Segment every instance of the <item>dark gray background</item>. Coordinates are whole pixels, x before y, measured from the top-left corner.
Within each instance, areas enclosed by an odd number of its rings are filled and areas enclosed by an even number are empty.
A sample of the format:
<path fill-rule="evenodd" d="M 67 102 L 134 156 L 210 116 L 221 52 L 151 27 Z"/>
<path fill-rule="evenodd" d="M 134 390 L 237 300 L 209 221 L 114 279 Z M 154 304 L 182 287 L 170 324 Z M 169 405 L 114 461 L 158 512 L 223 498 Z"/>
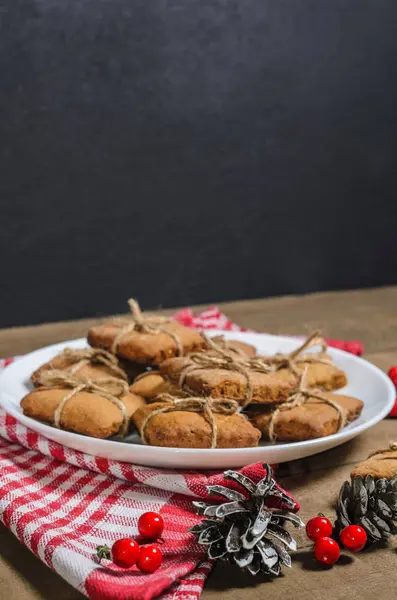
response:
<path fill-rule="evenodd" d="M 397 3 L 393 0 L 238 0 L 6 0 L 0 10 L 1 303 L 0 326 L 91 316 L 124 310 L 127 296 L 136 294 L 145 308 L 329 289 L 397 283 L 396 123 L 397 119 Z"/>

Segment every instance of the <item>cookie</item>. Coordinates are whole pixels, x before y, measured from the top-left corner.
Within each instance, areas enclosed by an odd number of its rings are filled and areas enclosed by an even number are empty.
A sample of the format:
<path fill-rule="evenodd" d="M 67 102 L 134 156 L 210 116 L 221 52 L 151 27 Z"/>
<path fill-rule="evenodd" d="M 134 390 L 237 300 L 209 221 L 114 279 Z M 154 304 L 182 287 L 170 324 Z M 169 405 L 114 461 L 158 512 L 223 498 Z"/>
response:
<path fill-rule="evenodd" d="M 146 444 L 156 446 L 182 448 L 211 448 L 212 429 L 210 423 L 202 413 L 179 410 L 166 413 L 158 414 L 149 420 L 145 429 Z M 239 414 L 228 415 L 220 414 L 214 414 L 217 430 L 216 448 L 237 448 L 257 446 L 261 433 L 245 418 Z M 143 424 L 150 413 L 168 404 L 157 402 L 144 406 L 135 412 L 132 419 L 137 429 L 142 433 L 141 429 Z"/>
<path fill-rule="evenodd" d="M 334 365 L 332 358 L 324 354 L 319 354 L 314 356 L 325 362 L 305 362 L 303 355 L 296 364 L 296 368 L 299 374 L 302 374 L 306 366 L 307 368 L 307 378 L 309 387 L 314 387 L 329 391 L 339 389 L 347 385 L 347 378 L 345 373 Z M 278 376 L 284 381 L 294 384 L 297 380 L 297 376 L 288 368 L 281 368 L 276 371 Z M 271 357 L 265 357 L 265 360 L 271 361 Z M 307 355 L 311 358 L 313 355 Z"/>
<path fill-rule="evenodd" d="M 99 394 L 86 391 L 81 391 L 72 396 L 65 404 L 61 413 L 59 426 L 63 429 L 92 437 L 104 439 L 120 432 L 124 424 L 124 416 L 119 407 L 108 399 Z M 47 423 L 54 424 L 56 410 L 65 397 L 73 390 L 69 388 L 46 388 L 42 387 L 30 393 L 22 399 L 21 404 L 24 414 L 30 417 Z M 144 399 L 132 393 L 127 393 L 117 399 L 125 406 L 126 417 L 129 421 L 134 412 L 145 404 Z"/>
<path fill-rule="evenodd" d="M 257 355 L 257 351 L 255 347 L 251 345 L 244 342 L 238 341 L 240 340 L 225 339 L 224 336 L 216 336 L 209 338 L 212 342 L 227 350 L 231 350 L 249 357 Z"/>
<path fill-rule="evenodd" d="M 351 473 L 351 477 L 360 476 L 364 478 L 368 475 L 370 475 L 376 479 L 386 478 L 387 479 L 391 479 L 397 476 L 397 449 L 381 451 L 358 464 Z"/>
<path fill-rule="evenodd" d="M 335 408 L 315 398 L 310 398 L 305 404 L 289 409 L 280 411 L 274 420 L 274 435 L 276 440 L 288 442 L 303 441 L 328 436 L 337 432 L 339 425 L 339 413 Z M 328 392 L 322 392 L 324 396 L 338 405 L 343 411 L 348 423 L 359 417 L 363 406 L 363 402 L 353 397 L 336 394 Z M 261 431 L 264 437 L 268 437 L 271 411 L 264 412 L 253 409 L 247 412 L 253 425 Z"/>
<path fill-rule="evenodd" d="M 165 393 L 170 393 L 174 395 L 178 395 L 179 388 L 170 382 L 164 379 L 164 378 L 157 370 L 152 372 L 149 372 L 143 376 L 136 379 L 130 387 L 130 391 L 146 399 L 154 399 L 159 395 Z"/>
<path fill-rule="evenodd" d="M 165 359 L 178 355 L 178 346 L 174 338 L 178 339 L 184 354 L 205 348 L 205 342 L 202 336 L 197 331 L 187 328 L 175 321 L 168 321 L 161 325 L 161 333 L 142 333 L 138 331 L 130 331 L 120 337 L 115 350 L 117 356 L 145 365 L 160 365 Z M 93 347 L 111 350 L 122 329 L 129 325 L 129 320 L 115 320 L 91 328 L 88 333 L 88 343 Z"/>
<path fill-rule="evenodd" d="M 95 380 L 112 377 L 128 380 L 129 376 L 124 368 L 124 365 L 115 357 L 104 350 L 86 349 L 76 349 L 66 348 L 63 352 L 41 366 L 31 375 L 31 380 L 35 387 L 39 387 L 41 377 L 44 372 L 55 369 L 65 371 L 79 377 Z M 143 370 L 139 364 L 139 368 L 132 369 L 132 373 L 135 377 Z"/>
<path fill-rule="evenodd" d="M 190 392 L 202 396 L 210 396 L 214 398 L 228 398 L 236 400 L 241 404 L 245 403 L 249 389 L 247 378 L 243 373 L 221 368 L 199 368 L 185 376 L 184 385 Z M 275 374 L 249 371 L 252 387 L 252 396 L 251 403 L 268 404 L 277 404 L 285 401 L 292 388 L 291 384 L 281 379 Z M 177 385 L 184 370 L 189 364 L 189 357 L 177 358 L 166 360 L 160 367 L 160 372 L 164 377 Z"/>

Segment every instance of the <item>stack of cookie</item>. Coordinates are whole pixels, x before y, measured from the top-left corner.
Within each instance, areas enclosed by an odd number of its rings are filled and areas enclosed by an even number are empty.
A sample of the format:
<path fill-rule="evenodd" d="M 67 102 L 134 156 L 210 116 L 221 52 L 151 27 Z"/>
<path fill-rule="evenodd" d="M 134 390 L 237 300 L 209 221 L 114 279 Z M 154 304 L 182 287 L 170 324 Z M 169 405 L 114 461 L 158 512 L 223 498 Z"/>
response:
<path fill-rule="evenodd" d="M 234 369 L 233 362 L 217 367 L 203 361 L 192 361 L 192 356 L 170 359 L 161 364 L 160 371 L 162 376 L 173 385 L 178 385 L 194 394 L 209 396 L 215 398 L 232 398 L 243 408 L 243 413 L 261 433 L 263 438 L 272 441 L 302 441 L 333 434 L 360 415 L 363 405 L 362 400 L 332 392 L 342 387 L 348 383 L 344 372 L 337 368 L 330 357 L 322 353 L 316 354 L 303 355 L 297 361 L 289 356 L 262 357 L 237 362 Z M 139 390 L 141 385 L 139 381 L 130 389 Z"/>
<path fill-rule="evenodd" d="M 130 319 L 115 319 L 90 329 L 88 336 L 89 349 L 65 351 L 31 375 L 37 389 L 26 396 L 21 404 L 26 415 L 74 432 L 100 438 L 126 433 L 135 426 L 145 444 L 184 448 L 232 448 L 257 446 L 260 438 L 283 441 L 300 441 L 332 434 L 359 415 L 362 408 L 362 401 L 332 392 L 346 384 L 346 376 L 326 354 L 324 345 L 317 354 L 305 352 L 308 346 L 319 343 L 314 335 L 290 355 L 257 356 L 255 347 L 236 341 L 226 341 L 222 338 L 211 339 L 168 318 L 142 314 L 136 302 L 130 299 L 131 315 Z"/>

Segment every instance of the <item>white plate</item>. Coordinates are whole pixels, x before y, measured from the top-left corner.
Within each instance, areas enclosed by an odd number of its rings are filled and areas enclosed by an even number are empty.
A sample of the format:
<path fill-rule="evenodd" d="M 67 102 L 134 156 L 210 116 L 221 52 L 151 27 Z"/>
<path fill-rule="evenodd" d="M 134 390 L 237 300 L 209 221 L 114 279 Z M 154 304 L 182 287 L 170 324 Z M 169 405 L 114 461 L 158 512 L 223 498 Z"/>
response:
<path fill-rule="evenodd" d="M 338 366 L 347 373 L 349 383 L 341 392 L 361 399 L 365 402 L 361 417 L 336 434 L 318 439 L 295 443 L 265 444 L 255 448 L 225 449 L 181 449 L 153 447 L 140 444 L 138 435 L 132 435 L 122 441 L 116 440 L 101 440 L 57 429 L 23 415 L 20 406 L 20 401 L 32 388 L 29 378 L 34 370 L 67 347 L 82 348 L 86 346 L 86 339 L 77 339 L 42 348 L 25 356 L 6 368 L 0 376 L 0 402 L 7 412 L 25 425 L 48 438 L 66 446 L 92 455 L 146 466 L 172 468 L 195 469 L 223 469 L 233 467 L 239 467 L 258 461 L 278 463 L 301 458 L 321 452 L 346 442 L 378 422 L 390 412 L 395 400 L 395 389 L 388 377 L 378 368 L 365 360 L 336 349 L 328 349 Z M 293 338 L 263 334 L 211 331 L 211 335 L 223 334 L 227 338 L 237 339 L 256 346 L 259 353 L 267 354 L 291 352 L 300 341 Z"/>

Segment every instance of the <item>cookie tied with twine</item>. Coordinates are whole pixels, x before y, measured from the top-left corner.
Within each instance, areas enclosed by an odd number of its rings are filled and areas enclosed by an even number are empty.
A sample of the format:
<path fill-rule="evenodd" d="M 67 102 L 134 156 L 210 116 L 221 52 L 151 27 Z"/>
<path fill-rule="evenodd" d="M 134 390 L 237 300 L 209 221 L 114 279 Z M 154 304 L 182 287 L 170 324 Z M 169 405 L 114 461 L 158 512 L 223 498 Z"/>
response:
<path fill-rule="evenodd" d="M 236 352 L 226 347 L 222 347 L 203 334 L 204 339 L 211 350 L 208 352 L 199 352 L 189 354 L 186 359 L 186 364 L 181 370 L 178 383 L 179 387 L 189 393 L 192 393 L 186 382 L 188 376 L 193 374 L 198 371 L 202 371 L 208 369 L 220 369 L 227 370 L 239 373 L 245 377 L 246 381 L 246 389 L 245 396 L 242 407 L 246 407 L 251 403 L 253 396 L 253 389 L 252 372 L 258 372 L 267 374 L 272 372 L 272 368 L 259 359 L 261 357 L 249 357 L 245 354 Z"/>
<path fill-rule="evenodd" d="M 259 358 L 276 372 L 282 369 L 289 369 L 298 379 L 302 373 L 298 370 L 299 365 L 318 364 L 333 365 L 332 359 L 321 356 L 327 351 L 327 344 L 324 338 L 323 338 L 316 329 L 300 346 L 293 351 L 285 354 L 281 353 L 277 353 L 272 356 L 263 356 Z M 315 346 L 320 346 L 321 350 L 320 349 L 321 354 L 313 353 L 304 354 L 305 350 Z"/>
<path fill-rule="evenodd" d="M 228 348 L 221 346 L 203 334 L 206 344 L 210 348 L 210 352 L 197 352 L 189 354 L 180 368 L 178 384 L 180 388 L 192 393 L 187 384 L 187 378 L 201 371 L 222 369 L 239 373 L 245 377 L 246 383 L 245 396 L 243 400 L 243 408 L 249 406 L 253 400 L 254 387 L 253 382 L 253 374 L 258 373 L 269 375 L 276 375 L 282 369 L 288 369 L 293 375 L 295 380 L 299 380 L 301 372 L 298 367 L 319 363 L 335 368 L 331 358 L 315 354 L 303 354 L 306 349 L 315 345 L 320 345 L 323 352 L 326 348 L 326 341 L 319 336 L 316 330 L 308 339 L 295 350 L 287 354 L 277 354 L 273 356 L 249 356 L 232 351 Z M 164 372 L 167 377 L 167 371 L 165 367 Z"/>
<path fill-rule="evenodd" d="M 75 376 L 83 367 L 89 364 L 94 366 L 103 366 L 115 377 L 128 381 L 128 377 L 124 370 L 119 366 L 117 358 L 111 353 L 103 349 L 94 348 L 78 349 L 66 348 L 59 357 L 64 357 L 66 361 L 73 365 L 68 371 L 68 372 Z"/>
<path fill-rule="evenodd" d="M 66 406 L 71 399 L 81 392 L 86 392 L 99 395 L 113 404 L 120 410 L 122 417 L 122 424 L 119 431 L 120 435 L 124 436 L 128 433 L 129 421 L 125 405 L 120 398 L 128 394 L 129 392 L 128 384 L 124 380 L 111 378 L 98 380 L 94 381 L 81 379 L 57 370 L 45 372 L 41 375 L 41 390 L 48 389 L 59 388 L 71 389 L 60 401 L 53 415 L 53 425 L 61 430 L 62 415 Z"/>
<path fill-rule="evenodd" d="M 112 354 L 104 349 L 96 348 L 86 348 L 82 349 L 66 348 L 59 354 L 49 361 L 42 365 L 32 374 L 31 379 L 35 387 L 40 386 L 41 377 L 44 372 L 59 370 L 82 378 L 95 380 L 108 377 L 112 377 L 128 381 L 127 373 L 120 367 L 118 359 Z"/>
<path fill-rule="evenodd" d="M 132 417 L 133 422 L 140 433 L 144 443 L 153 446 L 180 448 L 237 448 L 257 446 L 260 438 L 260 431 L 253 426 L 244 415 L 240 414 L 240 407 L 236 401 L 229 399 L 217 399 L 206 397 L 189 396 L 179 397 L 166 393 L 157 397 L 155 401 L 137 410 Z"/>
<path fill-rule="evenodd" d="M 338 414 L 338 419 L 337 432 L 345 427 L 347 420 L 346 413 L 337 402 L 335 402 L 329 398 L 320 390 L 307 387 L 307 373 L 308 367 L 305 367 L 304 372 L 299 377 L 299 382 L 297 387 L 290 395 L 287 402 L 280 404 L 276 409 L 271 412 L 268 424 L 268 437 L 271 442 L 276 442 L 275 425 L 280 413 L 302 406 L 311 400 L 315 399 L 334 408 Z"/>
<path fill-rule="evenodd" d="M 136 299 L 130 298 L 128 302 L 131 314 L 128 319 L 122 321 L 127 323 L 121 329 L 113 341 L 111 348 L 112 354 L 117 354 L 119 344 L 129 333 L 134 332 L 146 334 L 157 334 L 162 333 L 170 336 L 176 345 L 177 351 L 177 356 L 183 356 L 183 345 L 180 338 L 176 332 L 171 331 L 163 326 L 174 321 L 167 317 L 159 315 L 147 314 L 143 314 Z"/>
<path fill-rule="evenodd" d="M 352 478 L 359 476 L 364 478 L 368 475 L 376 479 L 391 479 L 397 476 L 397 441 L 391 441 L 388 447 L 373 452 L 363 461 L 357 465 L 351 474 Z"/>
<path fill-rule="evenodd" d="M 237 402 L 233 400 L 195 397 L 178 398 L 166 393 L 160 395 L 156 398 L 156 402 L 163 402 L 167 405 L 157 408 L 148 414 L 141 426 L 140 430 L 142 441 L 147 445 L 146 432 L 147 426 L 154 417 L 161 414 L 178 411 L 184 411 L 198 413 L 202 413 L 210 425 L 211 429 L 211 443 L 210 448 L 217 448 L 217 442 L 218 430 L 214 414 L 215 413 L 226 415 L 233 415 L 239 413 L 240 408 Z"/>

